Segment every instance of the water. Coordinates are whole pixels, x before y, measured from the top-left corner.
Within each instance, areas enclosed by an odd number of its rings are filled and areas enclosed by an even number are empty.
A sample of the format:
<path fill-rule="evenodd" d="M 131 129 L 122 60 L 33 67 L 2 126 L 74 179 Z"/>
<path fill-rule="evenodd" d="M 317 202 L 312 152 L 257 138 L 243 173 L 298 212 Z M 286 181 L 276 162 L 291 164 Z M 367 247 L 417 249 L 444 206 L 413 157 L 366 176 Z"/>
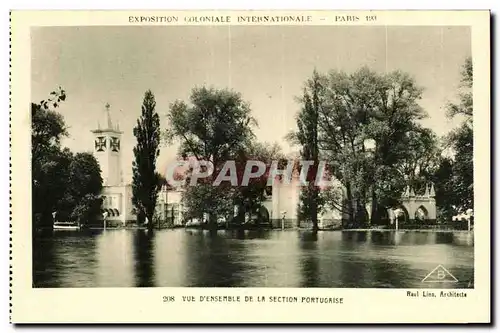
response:
<path fill-rule="evenodd" d="M 330 231 L 320 232 L 316 235 L 306 231 L 219 231 L 214 234 L 207 231 L 177 229 L 157 231 L 150 233 L 144 230 L 56 231 L 42 236 L 34 245 L 33 286 L 38 287 L 220 287 L 334 287 L 383 288 L 462 288 L 473 287 L 474 258 L 473 233 L 465 232 L 434 232 Z M 438 264 L 444 266 L 459 282 L 427 283 L 422 281 Z"/>

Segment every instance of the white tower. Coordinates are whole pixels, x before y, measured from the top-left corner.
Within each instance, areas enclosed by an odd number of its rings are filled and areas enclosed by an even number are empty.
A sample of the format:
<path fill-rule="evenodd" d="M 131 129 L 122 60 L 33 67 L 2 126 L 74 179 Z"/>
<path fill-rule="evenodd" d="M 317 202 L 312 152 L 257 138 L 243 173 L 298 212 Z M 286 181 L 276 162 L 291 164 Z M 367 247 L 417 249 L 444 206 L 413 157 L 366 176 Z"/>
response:
<path fill-rule="evenodd" d="M 118 124 L 114 125 L 111 120 L 110 110 L 110 105 L 106 103 L 103 119 L 98 122 L 97 129 L 92 131 L 94 135 L 94 155 L 98 161 L 101 169 L 101 174 L 104 186 L 118 186 L 122 184 L 121 151 L 121 133 Z"/>

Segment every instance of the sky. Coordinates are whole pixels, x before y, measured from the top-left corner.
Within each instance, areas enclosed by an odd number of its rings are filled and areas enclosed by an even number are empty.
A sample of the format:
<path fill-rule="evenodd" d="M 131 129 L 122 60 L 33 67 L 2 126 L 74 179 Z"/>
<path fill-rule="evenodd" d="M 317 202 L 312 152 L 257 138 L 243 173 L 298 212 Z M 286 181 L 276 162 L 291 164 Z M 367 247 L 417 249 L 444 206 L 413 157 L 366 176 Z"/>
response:
<path fill-rule="evenodd" d="M 446 119 L 445 105 L 450 101 L 455 101 L 460 83 L 460 71 L 465 59 L 471 55 L 470 27 L 375 26 L 195 26 L 127 27 L 40 27 L 32 29 L 31 40 L 32 102 L 39 102 L 60 86 L 66 91 L 67 99 L 58 109 L 69 128 L 69 136 L 61 143 L 74 151 L 93 151 L 93 136 L 91 132 L 105 116 L 105 105 L 109 102 L 112 121 L 118 123 L 123 133 L 121 146 L 124 178 L 127 182 L 131 180 L 132 151 L 135 141 L 132 130 L 141 112 L 141 106 L 145 91 L 149 89 L 154 93 L 162 127 L 167 128 L 166 115 L 172 102 L 179 100 L 188 101 L 192 88 L 202 86 L 232 89 L 241 93 L 244 100 L 249 102 L 259 127 L 253 130 L 260 142 L 278 142 L 285 152 L 294 151 L 283 138 L 287 133 L 296 128 L 295 115 L 301 109 L 296 100 L 301 93 L 304 82 L 316 68 L 320 72 L 331 70 L 355 71 L 364 65 L 380 73 L 398 70 L 408 72 L 424 90 L 420 104 L 430 116 L 422 123 L 440 135 L 444 135 L 458 125 L 458 120 Z M 175 158 L 178 145 L 162 145 L 158 165 L 160 172 Z"/>

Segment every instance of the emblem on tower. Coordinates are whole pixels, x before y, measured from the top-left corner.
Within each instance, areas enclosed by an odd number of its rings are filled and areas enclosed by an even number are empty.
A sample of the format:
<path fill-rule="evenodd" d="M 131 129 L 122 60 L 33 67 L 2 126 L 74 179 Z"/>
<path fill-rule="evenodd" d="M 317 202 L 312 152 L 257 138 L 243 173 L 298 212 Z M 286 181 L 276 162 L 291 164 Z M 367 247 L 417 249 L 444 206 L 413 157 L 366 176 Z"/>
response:
<path fill-rule="evenodd" d="M 101 152 L 105 150 L 106 146 L 106 141 L 105 137 L 97 137 L 95 141 L 95 149 L 96 151 Z"/>
<path fill-rule="evenodd" d="M 110 147 L 112 151 L 117 152 L 120 150 L 120 140 L 116 137 L 111 137 Z"/>
<path fill-rule="evenodd" d="M 101 114 L 101 119 L 98 120 L 96 129 L 91 131 L 94 135 L 94 153 L 100 167 L 104 186 L 117 186 L 122 183 L 121 156 L 121 137 L 122 133 L 119 129 L 118 122 L 114 123 L 111 117 L 110 103 L 105 103 L 103 112 Z"/>

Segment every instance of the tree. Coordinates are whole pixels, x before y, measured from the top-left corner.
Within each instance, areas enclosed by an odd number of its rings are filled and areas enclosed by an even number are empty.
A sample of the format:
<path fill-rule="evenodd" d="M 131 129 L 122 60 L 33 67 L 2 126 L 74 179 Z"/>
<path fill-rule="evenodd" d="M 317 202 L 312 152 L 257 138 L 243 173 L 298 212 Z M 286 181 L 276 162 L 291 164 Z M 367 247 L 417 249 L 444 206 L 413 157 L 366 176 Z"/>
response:
<path fill-rule="evenodd" d="M 405 186 L 410 185 L 417 191 L 424 187 L 430 179 L 430 168 L 434 166 L 435 158 L 437 156 L 436 137 L 432 131 L 421 126 L 419 121 L 427 117 L 427 114 L 418 104 L 422 91 L 413 78 L 406 73 L 396 71 L 382 76 L 378 84 L 375 102 L 370 112 L 373 117 L 368 126 L 366 133 L 376 140 L 375 157 L 375 167 L 372 180 L 375 190 L 372 197 L 372 223 L 380 219 L 381 211 L 389 207 L 394 207 L 400 204 L 401 194 Z"/>
<path fill-rule="evenodd" d="M 92 154 L 86 153 L 78 153 L 73 157 L 69 166 L 69 176 L 64 197 L 60 204 L 61 208 L 60 211 L 65 212 L 69 219 L 78 221 L 82 223 L 88 223 L 95 219 L 99 213 L 101 203 L 100 194 L 102 190 L 102 181 L 99 163 Z"/>
<path fill-rule="evenodd" d="M 64 90 L 60 88 L 52 92 L 49 99 L 31 105 L 32 117 L 32 169 L 33 227 L 52 227 L 54 220 L 52 214 L 56 212 L 55 219 L 79 220 L 81 222 L 87 222 L 95 218 L 100 209 L 100 201 L 99 196 L 102 189 L 102 182 L 99 164 L 91 153 L 79 153 L 75 155 L 67 148 L 61 148 L 61 139 L 68 135 L 67 128 L 63 116 L 50 108 L 55 108 L 67 98 Z"/>
<path fill-rule="evenodd" d="M 180 156 L 194 156 L 197 160 L 211 162 L 215 167 L 231 157 L 236 150 L 243 147 L 253 136 L 251 126 L 256 125 L 256 121 L 250 116 L 250 109 L 248 103 L 244 101 L 239 93 L 227 90 L 208 89 L 204 87 L 192 89 L 191 98 L 191 107 L 182 101 L 177 101 L 171 105 L 169 113 L 167 117 L 170 123 L 170 127 L 167 131 L 167 138 L 178 138 L 181 144 L 180 151 Z"/>
<path fill-rule="evenodd" d="M 453 144 L 452 146 L 455 153 L 453 167 L 453 181 L 456 197 L 456 204 L 458 212 L 462 213 L 473 207 L 474 191 L 473 157 L 473 128 L 464 122 L 451 136 Z"/>
<path fill-rule="evenodd" d="M 69 171 L 69 167 L 72 157 L 72 153 L 66 148 L 62 150 L 58 147 L 51 147 L 45 150 L 46 153 L 32 160 L 32 174 L 33 178 L 32 182 L 33 228 L 52 228 L 53 221 L 52 212 L 59 212 L 61 208 L 60 203 L 63 198 L 68 187 Z"/>
<path fill-rule="evenodd" d="M 296 118 L 298 131 L 288 136 L 301 146 L 301 156 L 302 160 L 311 161 L 313 163 L 309 168 L 306 176 L 307 186 L 302 187 L 300 195 L 299 214 L 299 220 L 308 220 L 312 222 L 314 231 L 318 230 L 318 214 L 321 209 L 322 203 L 319 186 L 315 183 L 315 179 L 319 164 L 318 125 L 319 115 L 322 102 L 319 96 L 324 95 L 323 90 L 324 80 L 315 70 L 311 79 L 307 81 L 304 91 L 302 99 L 299 100 L 302 105 L 302 109 Z"/>
<path fill-rule="evenodd" d="M 32 123 L 32 157 L 34 161 L 36 161 L 53 148 L 60 148 L 60 140 L 68 135 L 67 128 L 62 115 L 52 110 L 43 108 L 40 104 L 32 103 L 31 107 Z"/>
<path fill-rule="evenodd" d="M 226 89 L 219 90 L 202 87 L 193 89 L 190 97 L 191 105 L 181 101 L 177 101 L 171 105 L 168 116 L 169 126 L 166 132 L 168 140 L 176 139 L 180 141 L 180 149 L 179 153 L 183 158 L 193 157 L 198 161 L 209 162 L 214 168 L 214 172 L 208 180 L 211 184 L 226 161 L 234 157 L 236 152 L 242 150 L 253 137 L 251 126 L 256 124 L 255 120 L 250 116 L 250 107 L 242 98 L 240 94 Z M 188 188 L 184 195 L 189 195 L 190 190 L 197 194 L 192 196 L 193 200 L 186 200 L 186 209 L 194 213 L 201 207 L 206 209 L 205 213 L 209 213 L 209 227 L 216 228 L 219 201 L 210 199 L 216 194 L 217 189 L 202 191 Z M 220 194 L 225 196 L 229 202 L 232 198 L 233 192 Z"/>
<path fill-rule="evenodd" d="M 433 176 L 433 181 L 436 185 L 435 189 L 436 193 L 436 205 L 438 209 L 438 216 L 439 222 L 449 222 L 456 213 L 453 207 L 457 206 L 456 194 L 453 182 L 453 159 L 446 157 L 442 157 L 440 160 L 439 165 Z"/>
<path fill-rule="evenodd" d="M 464 212 L 468 209 L 473 207 L 473 198 L 474 194 L 473 177 L 473 98 L 472 94 L 473 80 L 473 67 L 471 58 L 467 58 L 462 70 L 462 85 L 459 94 L 459 104 L 448 103 L 448 117 L 453 118 L 458 116 L 463 118 L 462 124 L 456 129 L 451 132 L 448 137 L 448 144 L 451 148 L 454 155 L 453 168 L 453 185 L 456 198 L 455 202 L 458 212 Z"/>
<path fill-rule="evenodd" d="M 92 223 L 100 212 L 102 203 L 102 200 L 99 195 L 89 193 L 85 195 L 78 201 L 73 209 L 71 214 L 71 218 L 76 221 L 83 224 L 88 224 Z"/>
<path fill-rule="evenodd" d="M 462 68 L 461 77 L 461 90 L 459 93 L 459 104 L 449 103 L 447 107 L 447 116 L 450 118 L 460 115 L 464 117 L 466 121 L 472 125 L 473 109 L 473 98 L 472 94 L 473 80 L 473 67 L 472 58 L 468 57 L 465 62 Z"/>
<path fill-rule="evenodd" d="M 86 194 L 92 194 L 97 195 L 101 193 L 102 189 L 102 181 L 100 167 L 98 162 L 92 154 L 87 152 L 77 153 L 72 160 L 69 169 L 69 181 L 71 186 L 70 192 L 74 198 L 83 198 Z"/>
<path fill-rule="evenodd" d="M 201 220 L 205 217 L 204 214 L 209 214 L 209 221 L 203 221 L 208 224 L 213 229 L 216 225 L 217 221 L 214 217 L 218 218 L 223 217 L 229 220 L 233 215 L 233 206 L 234 188 L 225 187 L 225 190 L 215 187 L 208 183 L 204 182 L 194 186 L 187 186 L 182 196 L 182 200 L 183 206 L 187 209 L 183 216 L 187 219 L 195 218 Z"/>
<path fill-rule="evenodd" d="M 142 108 L 142 112 L 133 131 L 134 135 L 137 139 L 137 143 L 133 150 L 135 158 L 133 162 L 132 202 L 139 216 L 139 219 L 148 218 L 148 228 L 153 229 L 153 217 L 160 187 L 160 179 L 159 175 L 156 171 L 156 162 L 159 155 L 160 133 L 160 124 L 159 117 L 155 110 L 156 104 L 154 96 L 149 89 L 144 96 Z"/>
<path fill-rule="evenodd" d="M 423 195 L 427 187 L 430 183 L 435 182 L 435 173 L 441 161 L 438 136 L 430 129 L 422 127 L 418 122 L 414 122 L 403 135 L 397 135 L 397 139 L 392 139 L 392 145 L 386 147 L 389 149 L 377 149 L 378 154 L 375 161 L 369 169 L 374 174 L 373 179 L 375 192 L 372 198 L 376 198 L 375 202 L 376 206 L 372 206 L 371 224 L 377 224 L 381 222 L 388 222 L 388 220 L 382 221 L 386 208 L 395 208 L 401 204 L 401 196 L 403 189 L 408 186 L 418 195 Z"/>
<path fill-rule="evenodd" d="M 372 218 L 376 218 L 382 205 L 395 205 L 399 199 L 403 189 L 397 168 L 407 158 L 408 148 L 401 143 L 412 137 L 408 134 L 418 129 L 417 121 L 425 117 L 425 113 L 418 104 L 422 91 L 408 74 L 397 71 L 382 75 L 363 68 L 351 74 L 333 71 L 321 78 L 327 83 L 321 97 L 322 103 L 320 108 L 318 123 L 318 143 L 321 155 L 329 161 L 332 174 L 344 186 L 342 203 L 337 203 L 349 217 L 348 226 L 360 226 L 368 222 L 365 210 L 367 202 L 372 204 Z M 369 151 L 365 145 L 367 139 L 373 140 L 375 144 Z"/>
<path fill-rule="evenodd" d="M 64 101 L 66 97 L 65 91 L 59 87 L 59 90 L 51 92 L 49 99 L 31 104 L 31 124 L 32 140 L 31 144 L 32 164 L 32 214 L 33 228 L 44 227 L 51 227 L 53 222 L 52 214 L 65 192 L 68 175 L 68 167 L 71 160 L 71 152 L 66 149 L 62 150 L 60 143 L 61 139 L 68 135 L 67 128 L 62 115 L 50 109 L 57 108 L 60 102 Z"/>

